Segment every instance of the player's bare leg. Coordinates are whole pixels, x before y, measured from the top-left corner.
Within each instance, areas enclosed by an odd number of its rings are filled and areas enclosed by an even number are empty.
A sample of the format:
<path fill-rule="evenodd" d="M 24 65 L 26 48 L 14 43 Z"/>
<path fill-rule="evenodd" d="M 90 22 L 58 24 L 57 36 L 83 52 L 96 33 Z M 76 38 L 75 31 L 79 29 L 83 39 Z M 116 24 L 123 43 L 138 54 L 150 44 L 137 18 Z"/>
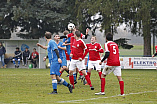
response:
<path fill-rule="evenodd" d="M 124 81 L 123 81 L 121 76 L 117 76 L 117 78 L 119 82 L 120 87 L 121 95 L 124 95 Z"/>
<path fill-rule="evenodd" d="M 91 83 L 91 81 L 88 74 L 87 74 L 85 69 L 81 71 L 85 77 L 85 78 L 91 89 L 92 90 L 94 90 L 94 88 Z"/>

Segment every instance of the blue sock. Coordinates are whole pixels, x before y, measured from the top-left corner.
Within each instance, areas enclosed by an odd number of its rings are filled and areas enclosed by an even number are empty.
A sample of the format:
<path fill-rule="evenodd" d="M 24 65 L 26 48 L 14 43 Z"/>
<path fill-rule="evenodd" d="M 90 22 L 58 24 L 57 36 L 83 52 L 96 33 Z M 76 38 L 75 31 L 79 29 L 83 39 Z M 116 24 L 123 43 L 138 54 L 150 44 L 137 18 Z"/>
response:
<path fill-rule="evenodd" d="M 13 64 L 16 65 L 15 61 L 13 61 Z"/>
<path fill-rule="evenodd" d="M 53 89 L 57 89 L 57 80 L 56 79 L 52 79 L 52 85 Z"/>
<path fill-rule="evenodd" d="M 64 85 L 65 86 L 70 87 L 67 85 L 69 85 L 62 77 L 61 80 L 58 82 Z"/>
<path fill-rule="evenodd" d="M 73 73 L 74 81 L 76 81 L 76 73 Z"/>
<path fill-rule="evenodd" d="M 20 61 L 18 61 L 18 67 L 20 65 Z"/>

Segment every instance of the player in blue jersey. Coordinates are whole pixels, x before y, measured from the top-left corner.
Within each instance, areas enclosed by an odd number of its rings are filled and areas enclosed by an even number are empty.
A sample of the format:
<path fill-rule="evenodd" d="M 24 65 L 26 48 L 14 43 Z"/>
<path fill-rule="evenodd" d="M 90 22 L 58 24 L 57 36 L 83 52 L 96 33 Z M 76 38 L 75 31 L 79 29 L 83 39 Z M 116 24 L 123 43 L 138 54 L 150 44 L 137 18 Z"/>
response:
<path fill-rule="evenodd" d="M 14 51 L 14 56 L 12 60 L 14 65 L 15 65 L 15 68 L 19 68 L 21 57 L 22 59 L 22 54 L 20 50 L 19 51 L 19 47 L 17 47 L 15 53 Z M 18 61 L 18 65 L 17 66 L 15 61 Z"/>
<path fill-rule="evenodd" d="M 61 75 L 64 70 L 68 70 L 67 66 L 66 55 L 65 54 L 66 46 L 63 45 L 63 42 L 58 41 L 60 40 L 60 37 L 57 33 L 55 36 L 54 34 L 54 39 L 58 47 L 59 55 L 62 61 L 61 65 L 60 63 L 61 67 L 60 65 L 61 69 L 62 70 L 58 72 L 60 72 L 60 77 Z"/>
<path fill-rule="evenodd" d="M 60 58 L 57 45 L 54 40 L 51 39 L 52 34 L 50 32 L 46 32 L 45 35 L 46 40 L 48 44 L 48 46 L 44 46 L 38 43 L 37 42 L 37 46 L 39 46 L 44 49 L 47 49 L 48 53 L 48 56 L 50 64 L 50 74 L 52 79 L 52 83 L 53 91 L 50 93 L 48 94 L 57 94 L 57 81 L 65 86 L 67 86 L 71 94 L 72 92 L 73 86 L 68 83 L 62 78 L 59 77 L 60 73 L 59 74 L 60 67 L 60 63 L 62 63 L 62 60 Z"/>

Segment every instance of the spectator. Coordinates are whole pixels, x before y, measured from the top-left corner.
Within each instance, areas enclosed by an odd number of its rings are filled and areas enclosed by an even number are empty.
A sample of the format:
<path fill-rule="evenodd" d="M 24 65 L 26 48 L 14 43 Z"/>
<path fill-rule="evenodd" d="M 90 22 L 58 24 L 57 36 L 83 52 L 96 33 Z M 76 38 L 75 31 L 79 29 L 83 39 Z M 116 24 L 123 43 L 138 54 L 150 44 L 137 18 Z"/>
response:
<path fill-rule="evenodd" d="M 26 46 L 24 53 L 23 51 L 23 58 L 22 56 L 23 60 L 24 63 L 22 64 L 25 65 L 26 68 L 27 64 L 27 60 L 30 59 L 30 52 Z"/>
<path fill-rule="evenodd" d="M 14 56 L 12 60 L 14 65 L 15 65 L 15 68 L 19 68 L 20 62 L 22 55 L 21 50 L 20 52 L 19 47 L 17 47 L 15 53 L 14 51 Z M 17 66 L 15 61 L 18 61 L 18 65 Z"/>
<path fill-rule="evenodd" d="M 31 61 L 34 65 L 34 69 L 35 68 L 37 67 L 37 63 L 36 62 L 39 57 L 39 54 L 36 50 L 36 48 L 34 48 L 32 53 L 31 56 Z"/>
<path fill-rule="evenodd" d="M 6 68 L 6 64 L 4 62 L 4 56 L 6 52 L 6 50 L 1 41 L 0 44 L 0 59 L 2 63 L 2 67 L 0 68 Z"/>

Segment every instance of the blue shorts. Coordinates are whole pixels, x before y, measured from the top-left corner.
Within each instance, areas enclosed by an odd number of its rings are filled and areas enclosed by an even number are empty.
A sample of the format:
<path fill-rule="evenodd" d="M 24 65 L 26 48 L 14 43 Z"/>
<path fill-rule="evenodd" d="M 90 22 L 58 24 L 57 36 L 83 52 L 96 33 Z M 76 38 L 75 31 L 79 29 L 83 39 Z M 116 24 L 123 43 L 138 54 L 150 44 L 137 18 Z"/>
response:
<path fill-rule="evenodd" d="M 51 62 L 50 65 L 50 75 L 55 75 L 59 76 L 60 74 L 59 69 L 60 71 L 60 64 L 57 60 L 57 62 Z"/>
<path fill-rule="evenodd" d="M 66 66 L 67 66 L 67 62 L 66 58 L 62 58 L 64 59 L 60 59 L 62 60 L 61 67 Z"/>

